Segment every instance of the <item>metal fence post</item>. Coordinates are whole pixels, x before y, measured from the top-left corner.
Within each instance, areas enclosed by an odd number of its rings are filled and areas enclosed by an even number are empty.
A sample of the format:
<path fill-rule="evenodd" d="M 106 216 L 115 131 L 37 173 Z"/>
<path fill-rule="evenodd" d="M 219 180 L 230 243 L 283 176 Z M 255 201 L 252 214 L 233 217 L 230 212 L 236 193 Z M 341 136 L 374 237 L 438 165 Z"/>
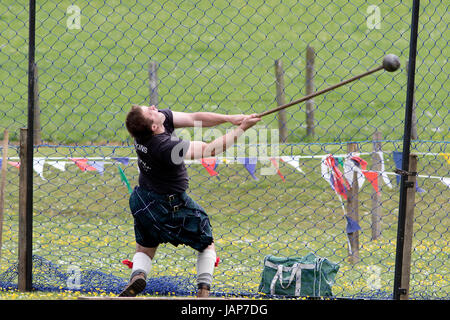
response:
<path fill-rule="evenodd" d="M 28 214 L 28 209 L 29 205 L 28 200 L 28 182 L 28 150 L 33 147 L 28 145 L 28 138 L 29 130 L 25 128 L 20 128 L 20 151 L 19 156 L 20 160 L 19 185 L 19 226 L 18 249 L 18 289 L 21 291 L 30 291 L 32 288 L 32 242 L 31 236 L 32 234 L 30 217 Z"/>
<path fill-rule="evenodd" d="M 409 168 L 409 161 L 411 138 L 412 117 L 415 83 L 416 58 L 417 52 L 417 44 L 419 17 L 420 0 L 414 0 L 412 10 L 411 24 L 410 41 L 408 68 L 408 76 L 406 102 L 403 146 L 402 163 L 402 171 L 406 173 Z M 408 198 L 407 188 L 411 186 L 406 182 L 407 175 L 401 174 L 399 209 L 397 235 L 395 266 L 394 280 L 393 297 L 394 300 L 399 300 L 401 296 L 406 294 L 406 290 L 402 286 L 403 256 L 405 231 L 406 209 Z"/>

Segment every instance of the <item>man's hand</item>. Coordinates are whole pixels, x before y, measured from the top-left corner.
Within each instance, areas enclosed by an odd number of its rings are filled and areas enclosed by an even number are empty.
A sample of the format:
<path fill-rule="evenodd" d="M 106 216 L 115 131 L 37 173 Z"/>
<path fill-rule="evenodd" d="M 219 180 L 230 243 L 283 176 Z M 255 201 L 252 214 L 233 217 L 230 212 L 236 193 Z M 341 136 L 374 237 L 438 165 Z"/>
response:
<path fill-rule="evenodd" d="M 188 150 L 185 155 L 185 159 L 197 159 L 211 157 L 215 156 L 222 153 L 231 146 L 236 143 L 238 137 L 242 135 L 244 131 L 250 128 L 262 119 L 256 115 L 258 114 L 254 114 L 250 115 L 245 115 L 242 120 L 239 126 L 228 132 L 224 135 L 215 139 L 213 142 L 207 143 L 200 141 L 191 141 L 190 146 Z"/>
<path fill-rule="evenodd" d="M 228 118 L 228 122 L 232 123 L 232 124 L 237 126 L 240 125 L 246 116 L 247 115 L 241 114 L 237 114 L 235 115 L 229 115 Z"/>
<path fill-rule="evenodd" d="M 239 127 L 244 131 L 250 128 L 262 119 L 259 116 L 258 118 L 256 113 L 254 114 L 253 114 L 245 116 L 244 117 Z"/>

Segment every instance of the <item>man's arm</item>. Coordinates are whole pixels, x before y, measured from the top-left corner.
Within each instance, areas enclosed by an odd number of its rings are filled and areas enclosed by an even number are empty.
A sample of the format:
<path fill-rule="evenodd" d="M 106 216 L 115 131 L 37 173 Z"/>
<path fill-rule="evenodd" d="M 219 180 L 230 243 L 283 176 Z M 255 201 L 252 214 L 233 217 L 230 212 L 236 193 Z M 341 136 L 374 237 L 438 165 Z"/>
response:
<path fill-rule="evenodd" d="M 227 115 L 209 112 L 197 112 L 191 113 L 179 112 L 173 111 L 173 123 L 175 128 L 192 127 L 194 126 L 196 122 L 201 124 L 202 127 L 209 127 L 218 125 L 224 123 L 229 122 L 235 125 L 240 125 L 245 116 L 246 115 Z"/>
<path fill-rule="evenodd" d="M 238 138 L 248 129 L 257 123 L 262 118 L 257 118 L 256 114 L 248 116 L 245 116 L 240 125 L 221 137 L 218 138 L 209 143 L 207 143 L 200 141 L 191 141 L 188 149 L 185 155 L 185 159 L 197 159 L 211 157 L 223 153 L 226 149 L 235 144 Z"/>

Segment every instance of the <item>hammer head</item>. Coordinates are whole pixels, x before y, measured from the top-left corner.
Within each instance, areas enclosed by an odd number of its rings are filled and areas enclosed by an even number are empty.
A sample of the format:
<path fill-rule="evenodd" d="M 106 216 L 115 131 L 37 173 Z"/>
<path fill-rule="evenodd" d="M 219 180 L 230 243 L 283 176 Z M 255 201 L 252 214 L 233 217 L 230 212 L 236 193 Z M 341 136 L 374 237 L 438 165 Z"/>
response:
<path fill-rule="evenodd" d="M 389 72 L 393 72 L 399 69 L 400 65 L 401 65 L 400 62 L 399 58 L 395 55 L 393 54 L 389 54 L 385 56 L 383 60 L 383 69 Z"/>

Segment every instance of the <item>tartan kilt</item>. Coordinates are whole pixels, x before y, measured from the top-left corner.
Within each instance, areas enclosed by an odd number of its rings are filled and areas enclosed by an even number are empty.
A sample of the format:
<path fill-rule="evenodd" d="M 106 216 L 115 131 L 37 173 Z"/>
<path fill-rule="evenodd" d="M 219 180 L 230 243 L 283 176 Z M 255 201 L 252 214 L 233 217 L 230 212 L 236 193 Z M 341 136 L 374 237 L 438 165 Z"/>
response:
<path fill-rule="evenodd" d="M 155 247 L 162 243 L 170 243 L 175 246 L 182 244 L 189 246 L 198 251 L 202 251 L 208 246 L 213 243 L 212 229 L 209 218 L 204 209 L 192 199 L 188 196 L 186 192 L 172 195 L 162 195 L 138 186 L 136 186 L 131 195 L 129 201 L 131 212 L 134 218 L 134 227 L 136 242 L 142 246 L 147 247 Z"/>

